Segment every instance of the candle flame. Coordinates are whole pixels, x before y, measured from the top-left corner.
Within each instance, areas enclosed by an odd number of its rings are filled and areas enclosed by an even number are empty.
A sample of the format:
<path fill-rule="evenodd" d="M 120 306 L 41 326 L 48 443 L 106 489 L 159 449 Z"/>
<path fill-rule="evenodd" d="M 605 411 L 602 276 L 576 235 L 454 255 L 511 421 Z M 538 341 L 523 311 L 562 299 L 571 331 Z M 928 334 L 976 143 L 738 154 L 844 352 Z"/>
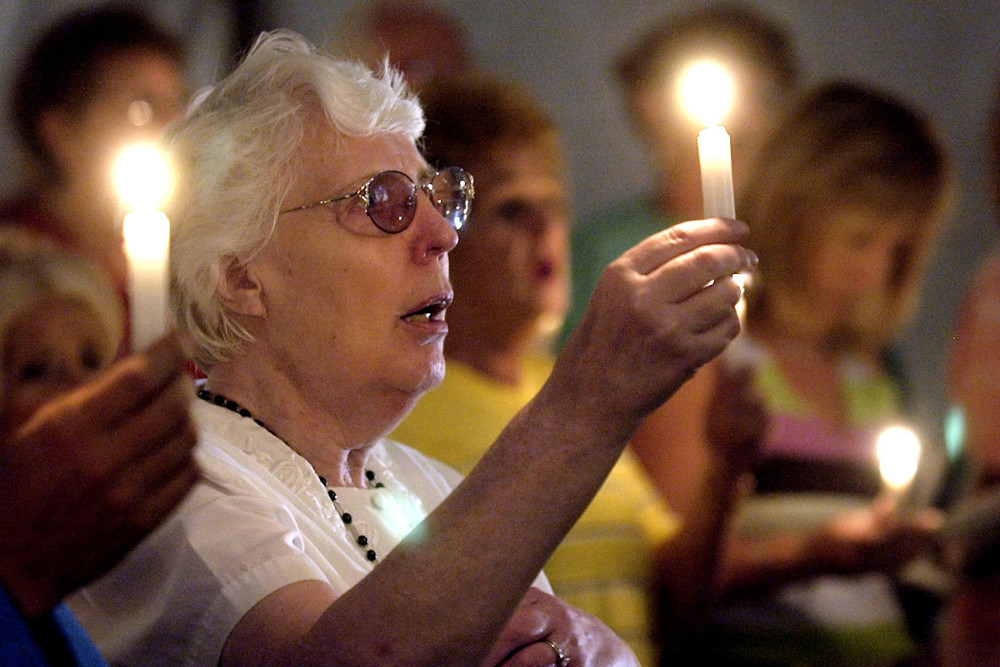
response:
<path fill-rule="evenodd" d="M 879 436 L 876 443 L 876 451 L 883 480 L 889 488 L 895 491 L 901 490 L 909 484 L 915 476 L 920 456 L 920 443 L 918 438 L 912 430 L 901 426 L 895 426 L 886 429 Z"/>
<path fill-rule="evenodd" d="M 157 211 L 170 193 L 172 185 L 172 173 L 166 157 L 162 151 L 154 145 L 145 143 L 129 145 L 121 153 L 115 163 L 114 176 L 119 196 L 127 208 L 132 211 Z"/>
<path fill-rule="evenodd" d="M 732 77 L 725 67 L 716 62 L 707 60 L 695 62 L 684 71 L 679 80 L 679 90 L 680 98 L 687 113 L 704 126 L 718 125 L 731 109 L 735 94 L 735 89 Z"/>

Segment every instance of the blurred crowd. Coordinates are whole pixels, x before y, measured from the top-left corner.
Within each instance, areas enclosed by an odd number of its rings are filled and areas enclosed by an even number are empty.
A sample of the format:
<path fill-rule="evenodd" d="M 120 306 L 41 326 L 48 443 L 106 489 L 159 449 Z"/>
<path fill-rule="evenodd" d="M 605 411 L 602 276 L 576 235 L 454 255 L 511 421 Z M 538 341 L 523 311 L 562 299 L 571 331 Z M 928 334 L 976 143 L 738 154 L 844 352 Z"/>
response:
<path fill-rule="evenodd" d="M 240 64 L 212 88 L 192 90 L 185 41 L 153 15 L 125 4 L 96 4 L 61 16 L 30 45 L 9 88 L 8 115 L 26 162 L 10 161 L 20 187 L 0 200 L 0 598 L 0 665 L 206 664 L 661 665 L 947 667 L 1000 664 L 1000 249 L 988 255 L 964 293 L 941 381 L 951 420 L 927 434 L 898 345 L 918 305 L 930 261 L 955 212 L 960 187 L 952 149 L 927 111 L 887 89 L 843 76 L 807 81 L 795 35 L 771 17 L 743 4 L 711 4 L 670 12 L 638 32 L 611 64 L 625 114 L 649 155 L 653 184 L 635 183 L 633 195 L 574 220 L 566 147 L 554 113 L 526 83 L 501 74 L 479 58 L 466 25 L 438 5 L 410 0 L 375 0 L 346 13 L 321 51 L 293 33 L 277 30 L 239 47 Z M 160 147 L 180 171 L 170 204 L 170 330 L 149 347 L 135 350 L 121 198 L 110 175 L 122 150 L 139 142 Z M 736 221 L 705 216 L 696 133 L 705 123 L 689 115 L 681 84 L 692 66 L 708 63 L 727 73 L 731 105 L 720 121 L 730 134 Z M 987 139 L 996 208 L 1000 217 L 1000 87 Z M 879 447 L 902 428 L 924 451 Z"/>

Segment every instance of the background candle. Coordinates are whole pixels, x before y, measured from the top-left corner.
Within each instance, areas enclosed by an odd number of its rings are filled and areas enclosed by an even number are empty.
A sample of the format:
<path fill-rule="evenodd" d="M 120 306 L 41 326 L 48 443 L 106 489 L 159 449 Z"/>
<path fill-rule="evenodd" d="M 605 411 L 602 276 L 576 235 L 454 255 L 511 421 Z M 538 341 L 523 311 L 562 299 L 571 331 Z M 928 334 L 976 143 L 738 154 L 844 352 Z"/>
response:
<path fill-rule="evenodd" d="M 898 503 L 910 486 L 917 472 L 921 449 L 919 439 L 911 429 L 900 426 L 894 426 L 884 430 L 878 437 L 876 444 L 876 453 L 886 493 Z"/>
<path fill-rule="evenodd" d="M 143 349 L 163 335 L 168 330 L 169 296 L 169 219 L 159 208 L 170 189 L 170 171 L 162 152 L 147 143 L 126 148 L 116 163 L 115 176 L 120 196 L 127 212 L 123 222 L 123 241 L 129 269 L 129 299 L 132 349 Z"/>

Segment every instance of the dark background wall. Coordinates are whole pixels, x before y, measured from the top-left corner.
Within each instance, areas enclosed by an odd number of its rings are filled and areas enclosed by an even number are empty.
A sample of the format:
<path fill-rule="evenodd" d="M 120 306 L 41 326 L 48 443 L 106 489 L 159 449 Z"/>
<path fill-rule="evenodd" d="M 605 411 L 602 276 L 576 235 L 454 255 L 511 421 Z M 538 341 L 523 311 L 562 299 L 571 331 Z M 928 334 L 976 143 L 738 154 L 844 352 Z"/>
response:
<path fill-rule="evenodd" d="M 941 377 L 952 320 L 961 294 L 976 263 L 995 240 L 995 218 L 987 194 L 984 132 L 1000 66 L 1000 23 L 995 0 L 927 0 L 919 3 L 871 2 L 867 0 L 753 0 L 749 3 L 783 23 L 794 37 L 808 79 L 845 75 L 883 86 L 926 110 L 938 123 L 956 156 L 962 195 L 953 221 L 945 234 L 927 281 L 920 312 L 901 343 L 924 433 L 931 436 L 945 411 Z M 516 3 L 493 0 L 438 0 L 437 4 L 453 12 L 468 28 L 481 65 L 526 81 L 557 118 L 563 130 L 571 164 L 575 212 L 581 215 L 650 186 L 649 161 L 627 125 L 607 65 L 629 39 L 666 13 L 697 4 L 694 0 L 522 0 Z M 326 43 L 354 2 L 312 2 L 305 0 L 171 0 L 164 2 L 149 0 L 146 4 L 171 27 L 185 35 L 192 45 L 192 80 L 199 86 L 228 68 L 245 41 L 229 35 L 251 35 L 264 28 L 289 26 L 318 43 Z M 27 40 L 52 16 L 88 0 L 0 0 L 0 94 L 5 94 L 10 70 Z M 0 180 L 0 189 L 14 188 L 19 172 L 6 131 L 0 134 L 0 149 L 10 158 Z"/>

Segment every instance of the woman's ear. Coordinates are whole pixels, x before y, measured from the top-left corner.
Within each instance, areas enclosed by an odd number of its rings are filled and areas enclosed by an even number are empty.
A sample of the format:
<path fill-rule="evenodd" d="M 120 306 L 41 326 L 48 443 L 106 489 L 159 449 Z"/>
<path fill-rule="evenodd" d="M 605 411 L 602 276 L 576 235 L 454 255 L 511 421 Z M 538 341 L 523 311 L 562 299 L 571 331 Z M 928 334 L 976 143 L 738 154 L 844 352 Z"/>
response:
<path fill-rule="evenodd" d="M 218 281 L 218 291 L 221 301 L 231 312 L 242 315 L 266 318 L 267 314 L 261 282 L 251 266 L 240 261 L 235 256 L 225 260 Z"/>

